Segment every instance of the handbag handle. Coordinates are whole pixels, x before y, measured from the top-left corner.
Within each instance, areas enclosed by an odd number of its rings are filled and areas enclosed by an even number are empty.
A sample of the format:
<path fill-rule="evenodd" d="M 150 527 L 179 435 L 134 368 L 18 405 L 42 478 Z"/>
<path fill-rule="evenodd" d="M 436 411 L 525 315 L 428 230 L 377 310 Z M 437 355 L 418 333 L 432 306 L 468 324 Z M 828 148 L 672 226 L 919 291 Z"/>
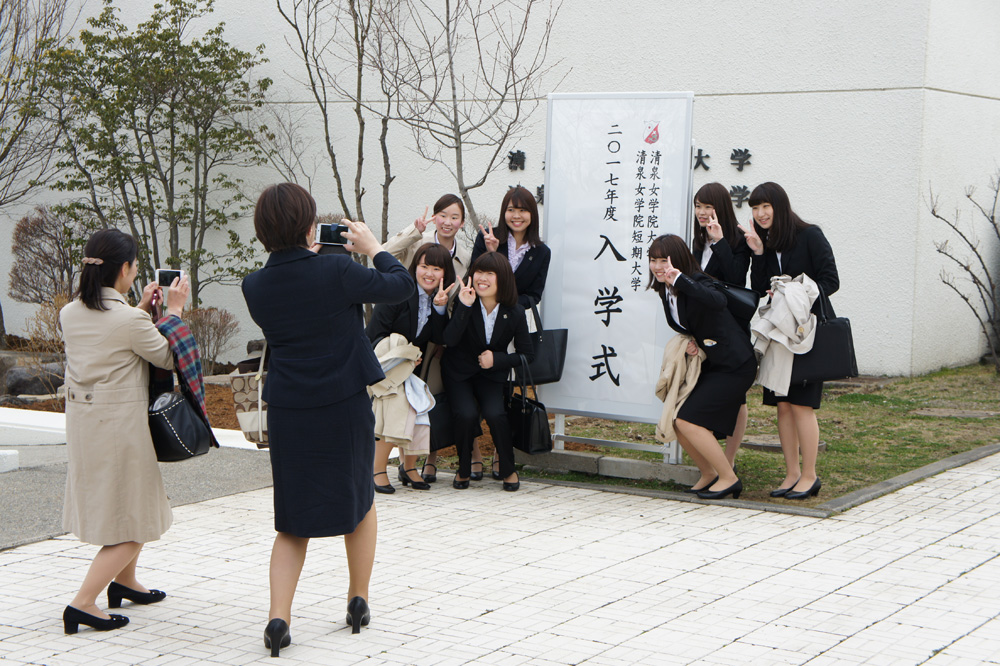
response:
<path fill-rule="evenodd" d="M 262 396 L 263 392 L 262 379 L 264 372 L 264 367 L 267 350 L 266 338 L 264 339 L 258 371 L 255 377 L 258 383 L 258 398 L 257 402 L 258 412 L 258 442 L 263 442 L 263 405 Z"/>
<path fill-rule="evenodd" d="M 524 354 L 517 354 L 520 361 L 521 369 L 521 374 L 519 382 L 519 387 L 521 391 L 521 395 L 527 397 L 526 387 L 530 385 L 537 396 L 537 389 L 530 374 L 530 369 Z M 507 379 L 507 396 L 512 396 L 515 383 L 514 378 L 518 374 L 512 370 Z"/>
<path fill-rule="evenodd" d="M 538 300 L 534 298 L 529 296 L 528 299 L 535 323 L 536 331 L 542 331 L 542 325 L 539 313 L 537 308 Z"/>

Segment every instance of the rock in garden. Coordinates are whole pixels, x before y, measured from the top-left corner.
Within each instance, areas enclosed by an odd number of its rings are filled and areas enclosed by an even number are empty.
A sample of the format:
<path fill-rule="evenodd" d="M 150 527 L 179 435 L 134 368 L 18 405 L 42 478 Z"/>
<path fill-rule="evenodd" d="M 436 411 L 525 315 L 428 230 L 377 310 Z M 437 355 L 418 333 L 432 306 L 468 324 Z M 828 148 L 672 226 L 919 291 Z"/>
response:
<path fill-rule="evenodd" d="M 14 395 L 44 395 L 54 393 L 64 382 L 64 370 L 62 364 L 56 363 L 42 365 L 38 367 L 18 366 L 11 368 L 7 373 L 5 384 L 7 394 Z"/>

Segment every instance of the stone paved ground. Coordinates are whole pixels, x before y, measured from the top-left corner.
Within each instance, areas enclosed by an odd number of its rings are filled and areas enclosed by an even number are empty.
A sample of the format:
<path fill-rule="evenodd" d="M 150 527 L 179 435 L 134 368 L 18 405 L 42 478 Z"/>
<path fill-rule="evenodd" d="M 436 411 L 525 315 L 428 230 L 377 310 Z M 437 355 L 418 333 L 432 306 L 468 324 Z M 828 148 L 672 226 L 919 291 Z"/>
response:
<path fill-rule="evenodd" d="M 497 482 L 487 480 L 466 491 L 452 490 L 445 476 L 429 493 L 399 489 L 394 496 L 377 496 L 381 535 L 372 594 L 373 624 L 354 637 L 344 623 L 346 579 L 342 539 L 314 540 L 295 602 L 291 647 L 280 654 L 290 664 L 503 664 L 618 666 L 622 664 L 1000 664 L 1000 454 L 938 475 L 832 518 L 822 519 L 525 482 L 517 494 L 502 493 Z M 140 664 L 151 665 L 273 663 L 263 648 L 262 631 L 267 619 L 267 564 L 272 535 L 271 490 L 261 489 L 175 508 L 175 526 L 142 555 L 143 581 L 169 591 L 166 602 L 148 607 L 125 605 L 132 624 L 121 631 L 64 636 L 60 618 L 95 550 L 66 536 L 0 552 L 0 658 L 6 664 Z"/>

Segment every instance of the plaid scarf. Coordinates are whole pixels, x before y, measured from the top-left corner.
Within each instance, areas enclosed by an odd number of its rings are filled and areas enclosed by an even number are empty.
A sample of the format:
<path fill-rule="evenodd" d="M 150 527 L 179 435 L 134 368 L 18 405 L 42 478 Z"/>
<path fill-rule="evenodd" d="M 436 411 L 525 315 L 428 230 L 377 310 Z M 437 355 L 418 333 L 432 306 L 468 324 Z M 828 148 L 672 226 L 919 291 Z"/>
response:
<path fill-rule="evenodd" d="M 196 408 L 211 433 L 205 400 L 205 393 L 200 355 L 196 340 L 187 325 L 177 315 L 165 315 L 155 325 L 163 336 L 167 338 L 174 356 L 175 368 L 182 383 L 181 392 Z M 212 444 L 216 447 L 220 446 L 212 433 Z"/>

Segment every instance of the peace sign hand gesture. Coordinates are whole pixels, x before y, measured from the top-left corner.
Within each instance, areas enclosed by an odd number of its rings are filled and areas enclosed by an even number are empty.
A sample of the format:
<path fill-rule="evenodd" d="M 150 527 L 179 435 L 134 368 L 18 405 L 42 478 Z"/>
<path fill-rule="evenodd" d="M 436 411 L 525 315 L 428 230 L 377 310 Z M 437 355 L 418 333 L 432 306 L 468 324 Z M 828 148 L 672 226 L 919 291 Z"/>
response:
<path fill-rule="evenodd" d="M 492 227 L 487 226 L 485 229 L 481 223 L 478 227 L 482 233 L 488 251 L 497 251 L 499 245 L 499 241 L 493 233 Z"/>
<path fill-rule="evenodd" d="M 435 306 L 443 306 L 447 305 L 449 299 L 449 295 L 452 289 L 456 285 L 453 283 L 446 288 L 443 286 L 443 278 L 440 279 L 438 290 L 432 301 Z"/>
<path fill-rule="evenodd" d="M 672 287 L 681 273 L 681 271 L 673 266 L 669 256 L 668 255 L 667 260 L 666 268 L 664 276 L 667 283 Z"/>
<path fill-rule="evenodd" d="M 722 239 L 724 235 L 721 226 L 718 221 L 715 211 L 711 211 L 709 221 L 705 228 L 708 237 L 711 243 L 715 243 Z"/>
<path fill-rule="evenodd" d="M 737 225 L 740 230 L 744 235 L 748 246 L 753 251 L 755 255 L 762 255 L 764 249 L 762 240 L 757 233 L 752 222 L 749 222 L 746 228 L 742 225 Z"/>
<path fill-rule="evenodd" d="M 458 295 L 460 302 L 465 306 L 470 307 L 474 304 L 476 297 L 476 293 L 473 284 L 473 280 L 471 276 L 468 279 L 467 283 L 463 283 Z"/>
<path fill-rule="evenodd" d="M 426 228 L 429 221 L 431 221 L 427 217 L 429 207 L 426 207 L 422 218 L 417 218 L 414 222 L 414 226 L 419 233 L 423 234 Z"/>

